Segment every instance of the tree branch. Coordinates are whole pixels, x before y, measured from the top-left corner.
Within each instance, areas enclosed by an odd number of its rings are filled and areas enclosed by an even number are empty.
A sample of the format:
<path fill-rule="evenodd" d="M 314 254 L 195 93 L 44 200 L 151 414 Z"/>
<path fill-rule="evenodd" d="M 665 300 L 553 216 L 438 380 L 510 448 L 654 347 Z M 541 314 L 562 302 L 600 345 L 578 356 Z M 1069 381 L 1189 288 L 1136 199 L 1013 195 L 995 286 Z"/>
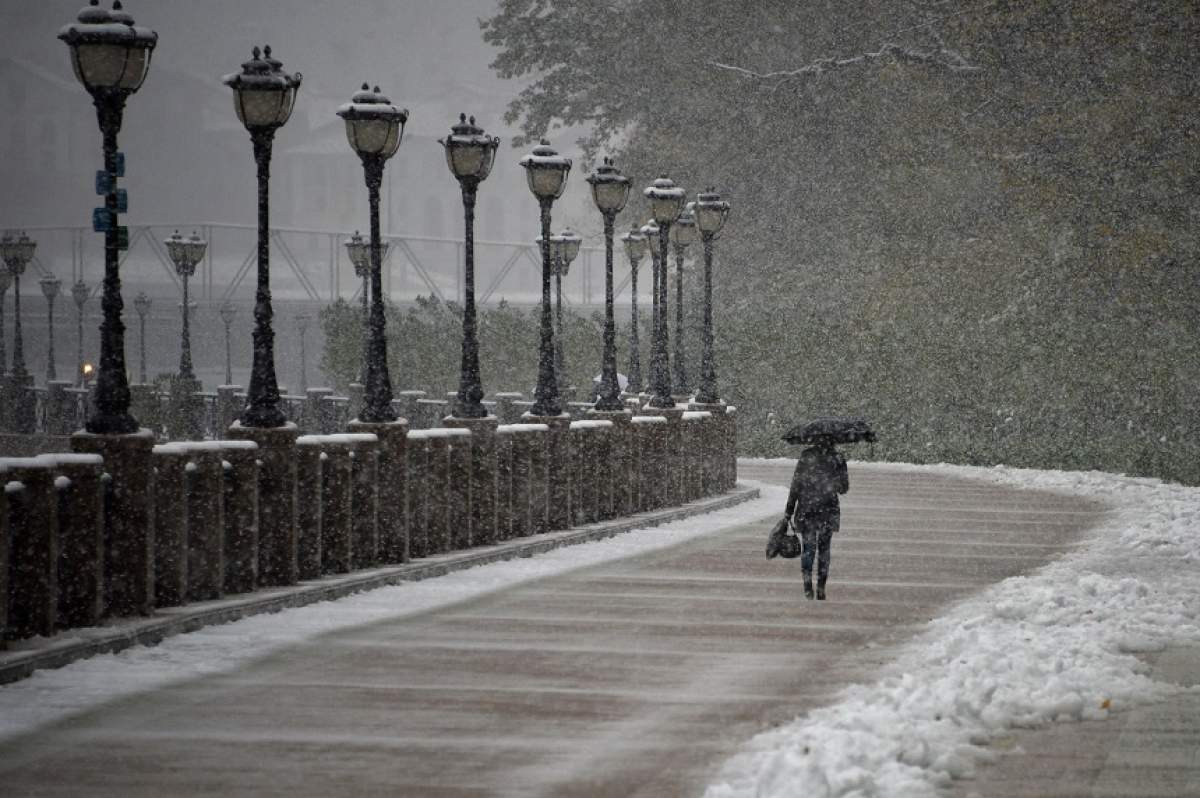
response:
<path fill-rule="evenodd" d="M 819 76 L 831 71 L 884 59 L 940 66 L 954 72 L 967 73 L 981 71 L 980 67 L 970 63 L 959 53 L 944 46 L 929 49 L 907 48 L 897 44 L 884 44 L 878 51 L 864 53 L 844 59 L 826 58 L 817 60 L 798 69 L 763 73 L 724 63 L 709 61 L 709 65 L 715 68 L 734 72 L 747 78 L 759 80 L 785 80 Z"/>

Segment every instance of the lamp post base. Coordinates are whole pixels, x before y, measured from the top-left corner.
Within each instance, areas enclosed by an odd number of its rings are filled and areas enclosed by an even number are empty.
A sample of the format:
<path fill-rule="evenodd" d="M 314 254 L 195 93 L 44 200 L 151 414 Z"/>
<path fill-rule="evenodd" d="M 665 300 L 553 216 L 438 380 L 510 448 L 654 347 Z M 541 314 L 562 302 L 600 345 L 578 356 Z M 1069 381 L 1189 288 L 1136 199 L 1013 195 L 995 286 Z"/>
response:
<path fill-rule="evenodd" d="M 230 439 L 254 441 L 258 445 L 260 466 L 259 477 L 259 558 L 258 579 L 260 587 L 296 584 L 298 578 L 298 558 L 296 525 L 297 488 L 296 441 L 300 433 L 298 427 L 290 422 L 278 427 L 246 427 L 239 420 L 230 427 L 227 434 Z"/>

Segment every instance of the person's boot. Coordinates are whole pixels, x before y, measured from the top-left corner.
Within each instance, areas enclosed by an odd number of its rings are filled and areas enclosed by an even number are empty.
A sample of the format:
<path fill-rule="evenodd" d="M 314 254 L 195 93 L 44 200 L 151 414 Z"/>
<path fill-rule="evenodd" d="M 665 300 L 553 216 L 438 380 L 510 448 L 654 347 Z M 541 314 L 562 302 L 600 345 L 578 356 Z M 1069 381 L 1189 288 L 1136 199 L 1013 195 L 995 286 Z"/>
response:
<path fill-rule="evenodd" d="M 816 599 L 822 601 L 826 599 L 825 585 L 826 584 L 824 579 L 819 579 L 818 582 L 816 592 Z"/>
<path fill-rule="evenodd" d="M 811 573 L 805 572 L 803 575 L 803 584 L 805 597 L 811 600 L 814 596 L 812 577 Z"/>

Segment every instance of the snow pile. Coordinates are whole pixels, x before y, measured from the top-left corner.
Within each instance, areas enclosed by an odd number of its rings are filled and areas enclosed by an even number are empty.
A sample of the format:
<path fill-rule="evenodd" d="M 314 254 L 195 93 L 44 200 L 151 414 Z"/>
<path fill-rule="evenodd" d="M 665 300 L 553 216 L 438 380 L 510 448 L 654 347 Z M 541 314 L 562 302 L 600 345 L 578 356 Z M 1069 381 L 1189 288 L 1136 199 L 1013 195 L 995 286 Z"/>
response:
<path fill-rule="evenodd" d="M 0 740 L 128 696 L 176 682 L 226 672 L 278 650 L 339 629 L 405 617 L 468 600 L 519 584 L 675 545 L 721 529 L 778 513 L 786 498 L 786 489 L 743 481 L 761 490 L 761 498 L 711 513 L 658 526 L 640 529 L 598 541 L 556 549 L 536 556 L 493 563 L 425 580 L 386 587 L 330 601 L 253 617 L 172 637 L 153 647 L 134 647 L 115 654 L 100 655 L 54 670 L 42 670 L 21 681 L 0 687 Z"/>
<path fill-rule="evenodd" d="M 834 704 L 752 739 L 744 751 L 727 762 L 706 795 L 710 798 L 754 796 L 931 795 L 955 778 L 971 777 L 976 764 L 992 756 L 982 745 L 1014 727 L 1035 727 L 1055 722 L 1105 718 L 1112 710 L 1161 700 L 1184 688 L 1152 681 L 1136 655 L 1200 639 L 1200 489 L 1097 473 L 1043 472 L 1002 468 L 887 466 L 910 468 L 1103 499 L 1114 507 L 1080 548 L 1027 577 L 1011 578 L 954 607 L 905 648 L 876 684 L 848 687 Z"/>

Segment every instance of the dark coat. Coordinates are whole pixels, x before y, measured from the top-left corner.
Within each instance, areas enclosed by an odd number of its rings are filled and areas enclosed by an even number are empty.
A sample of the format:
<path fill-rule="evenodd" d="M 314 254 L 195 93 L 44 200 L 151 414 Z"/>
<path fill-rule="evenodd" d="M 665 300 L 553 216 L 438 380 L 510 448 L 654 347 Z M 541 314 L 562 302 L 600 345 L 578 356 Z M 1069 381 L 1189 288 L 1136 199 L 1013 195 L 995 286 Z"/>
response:
<path fill-rule="evenodd" d="M 790 518 L 795 514 L 799 516 L 811 516 L 815 514 L 833 514 L 839 511 L 838 495 L 848 492 L 848 473 L 845 458 L 832 447 L 814 446 L 803 450 L 798 459 L 791 484 L 785 515 Z"/>

